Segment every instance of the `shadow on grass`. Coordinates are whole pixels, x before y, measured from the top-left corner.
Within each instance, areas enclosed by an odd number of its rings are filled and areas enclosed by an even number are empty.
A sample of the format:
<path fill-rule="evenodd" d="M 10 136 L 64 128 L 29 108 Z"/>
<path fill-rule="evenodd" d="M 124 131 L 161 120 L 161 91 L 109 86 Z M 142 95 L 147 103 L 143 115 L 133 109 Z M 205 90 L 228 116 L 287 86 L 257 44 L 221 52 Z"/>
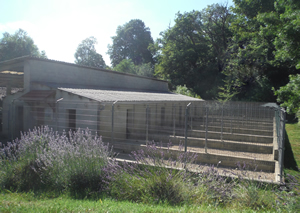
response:
<path fill-rule="evenodd" d="M 285 142 L 284 159 L 284 167 L 287 169 L 296 170 L 294 171 L 299 171 L 297 163 L 295 159 L 294 154 L 292 150 L 292 148 L 286 130 L 285 131 Z"/>

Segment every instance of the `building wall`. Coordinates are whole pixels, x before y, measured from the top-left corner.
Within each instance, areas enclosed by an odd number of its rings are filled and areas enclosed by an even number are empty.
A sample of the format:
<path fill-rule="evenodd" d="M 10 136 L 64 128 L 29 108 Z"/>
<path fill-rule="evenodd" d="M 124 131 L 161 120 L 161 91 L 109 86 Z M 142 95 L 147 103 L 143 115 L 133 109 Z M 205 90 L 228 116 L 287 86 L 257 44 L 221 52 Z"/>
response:
<path fill-rule="evenodd" d="M 73 130 L 89 128 L 92 132 L 102 136 L 105 142 L 111 142 L 112 133 L 114 137 L 114 141 L 123 141 L 127 139 L 132 140 L 145 140 L 148 132 L 148 140 L 154 140 L 156 135 L 167 134 L 173 135 L 174 123 L 175 123 L 176 132 L 181 131 L 177 129 L 184 128 L 185 109 L 188 102 L 160 102 L 150 103 L 128 102 L 117 102 L 114 106 L 114 115 L 112 115 L 112 102 L 99 102 L 60 90 L 56 90 L 55 96 L 42 101 L 25 101 L 18 99 L 26 92 L 22 92 L 8 96 L 4 99 L 3 106 L 3 132 L 13 139 L 20 136 L 20 131 L 26 131 L 40 125 L 47 125 L 55 131 L 63 132 L 64 131 L 68 132 L 74 126 Z M 18 111 L 18 107 L 23 108 L 22 119 Z M 70 112 L 75 112 L 74 122 L 70 116 Z M 36 85 L 40 89 L 48 89 L 40 85 Z M 193 102 L 192 107 L 202 103 Z M 148 107 L 148 123 L 146 114 Z M 70 121 L 75 123 L 70 126 Z M 112 117 L 114 123 L 112 128 Z"/>
<path fill-rule="evenodd" d="M 159 80 L 148 78 L 131 75 L 126 74 L 113 71 L 95 69 L 91 68 L 87 68 L 65 63 L 41 60 L 29 59 L 24 65 L 24 82 L 25 88 L 35 89 L 32 82 L 42 82 L 46 84 L 51 83 L 58 85 L 60 87 L 67 87 L 70 85 L 75 86 L 73 85 L 92 87 L 104 87 L 108 88 L 142 90 L 150 90 L 155 91 L 168 92 L 167 82 Z"/>

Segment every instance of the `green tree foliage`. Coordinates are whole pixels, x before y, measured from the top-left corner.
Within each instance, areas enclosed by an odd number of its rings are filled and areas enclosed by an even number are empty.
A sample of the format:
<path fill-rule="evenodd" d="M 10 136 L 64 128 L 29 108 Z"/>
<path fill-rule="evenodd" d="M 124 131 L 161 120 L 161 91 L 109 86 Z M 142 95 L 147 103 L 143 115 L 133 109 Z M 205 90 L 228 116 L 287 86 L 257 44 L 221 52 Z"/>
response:
<path fill-rule="evenodd" d="M 135 66 L 131 59 L 123 59 L 121 62 L 114 67 L 114 70 L 120 72 L 132 74 L 136 74 Z"/>
<path fill-rule="evenodd" d="M 260 34 L 266 35 L 271 34 L 275 35 L 275 39 L 273 41 L 274 46 L 275 44 L 276 50 L 274 53 L 277 60 L 281 62 L 288 61 L 292 66 L 296 66 L 297 69 L 300 69 L 300 48 L 299 50 L 300 42 L 300 2 L 296 0 L 274 0 L 274 11 L 269 12 L 265 13 L 259 14 L 258 19 L 266 24 L 260 29 Z"/>
<path fill-rule="evenodd" d="M 225 73 L 229 79 L 234 79 L 233 82 L 236 82 L 231 86 L 238 89 L 238 93 L 235 97 L 235 99 L 247 101 L 275 101 L 276 99 L 272 92 L 271 88 L 274 87 L 277 89 L 281 86 L 285 85 L 288 81 L 288 75 L 297 73 L 296 72 L 295 66 L 291 66 L 290 60 L 287 58 L 279 60 L 277 53 L 279 53 L 278 46 L 276 42 L 280 33 L 275 30 L 281 28 L 278 20 L 274 19 L 274 17 L 280 17 L 277 7 L 280 1 L 274 0 L 234 0 L 235 5 L 232 9 L 236 16 L 230 27 L 233 33 L 233 35 L 230 46 L 230 59 L 228 62 Z"/>
<path fill-rule="evenodd" d="M 81 65 L 93 67 L 102 68 L 106 68 L 106 66 L 105 62 L 102 57 L 102 55 L 96 52 L 95 46 L 97 43 L 97 42 L 96 38 L 92 37 L 89 37 L 81 42 L 77 48 L 76 52 L 74 55 L 75 59 L 75 63 Z"/>
<path fill-rule="evenodd" d="M 176 90 L 172 91 L 178 94 L 180 94 L 192 97 L 201 99 L 201 97 L 200 96 L 196 94 L 192 91 L 186 87 L 186 85 L 183 86 L 179 85 L 177 87 L 176 85 Z"/>
<path fill-rule="evenodd" d="M 144 22 L 138 19 L 134 19 L 123 25 L 118 27 L 116 33 L 117 35 L 112 37 L 113 43 L 112 45 L 108 45 L 108 53 L 110 56 L 111 62 L 113 67 L 120 63 L 124 59 L 131 59 L 135 65 L 139 65 L 145 63 L 149 63 L 154 64 L 153 56 L 151 52 L 148 48 L 150 44 L 153 44 L 153 40 L 151 36 L 151 33 L 149 28 L 145 26 Z"/>
<path fill-rule="evenodd" d="M 135 65 L 132 61 L 131 59 L 123 59 L 120 63 L 115 66 L 114 70 L 120 72 L 132 74 L 148 77 L 153 77 L 154 71 L 152 66 L 151 63 L 143 64 L 139 65 Z"/>
<path fill-rule="evenodd" d="M 175 25 L 161 34 L 162 38 L 157 41 L 157 45 L 159 54 L 158 59 L 159 64 L 155 67 L 155 72 L 158 77 L 171 81 L 173 91 L 176 86 L 186 84 L 187 88 L 191 89 L 205 99 L 211 99 L 216 95 L 218 86 L 222 83 L 223 74 L 222 73 L 226 63 L 228 43 L 232 35 L 229 29 L 230 22 L 233 17 L 227 7 L 217 4 L 208 7 L 200 12 L 194 11 L 182 14 L 178 13 L 175 20 Z"/>
<path fill-rule="evenodd" d="M 14 34 L 10 34 L 7 32 L 3 33 L 3 36 L 0 40 L 0 61 L 10 60 L 11 59 L 27 55 L 35 56 L 36 57 L 47 58 L 45 51 L 40 52 L 38 48 L 34 43 L 33 39 L 27 35 L 27 32 L 21 29 L 18 29 Z"/>
<path fill-rule="evenodd" d="M 136 74 L 139 75 L 146 77 L 150 77 L 153 78 L 154 76 L 154 69 L 153 65 L 149 62 L 150 63 L 145 63 L 140 65 L 136 65 Z"/>
<path fill-rule="evenodd" d="M 298 75 L 290 75 L 289 78 L 290 79 L 289 83 L 282 87 L 280 87 L 280 89 L 275 91 L 275 95 L 277 95 L 277 101 L 280 102 L 282 107 L 286 107 L 287 111 L 287 113 L 292 114 L 296 114 L 300 123 L 300 74 L 296 74 Z"/>

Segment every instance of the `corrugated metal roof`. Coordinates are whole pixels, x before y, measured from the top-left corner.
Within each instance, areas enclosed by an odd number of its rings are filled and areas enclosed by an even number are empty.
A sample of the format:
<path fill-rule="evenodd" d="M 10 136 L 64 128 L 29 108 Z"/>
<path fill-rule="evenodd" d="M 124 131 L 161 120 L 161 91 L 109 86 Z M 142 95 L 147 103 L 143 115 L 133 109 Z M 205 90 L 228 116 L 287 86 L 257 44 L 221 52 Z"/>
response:
<path fill-rule="evenodd" d="M 83 89 L 63 88 L 58 88 L 59 90 L 67 92 L 74 94 L 94 100 L 102 102 L 111 102 L 115 101 L 126 102 L 143 102 L 166 101 L 203 101 L 200 99 L 198 99 L 187 96 L 182 95 L 173 93 L 169 93 L 147 92 L 125 91 L 112 90 L 108 90 L 88 89 Z"/>

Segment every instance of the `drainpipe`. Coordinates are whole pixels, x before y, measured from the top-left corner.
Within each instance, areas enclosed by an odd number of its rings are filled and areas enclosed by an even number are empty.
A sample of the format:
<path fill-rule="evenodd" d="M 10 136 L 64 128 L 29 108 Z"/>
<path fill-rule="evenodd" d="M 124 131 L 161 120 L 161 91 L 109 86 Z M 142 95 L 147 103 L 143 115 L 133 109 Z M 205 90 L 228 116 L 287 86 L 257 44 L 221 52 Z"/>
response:
<path fill-rule="evenodd" d="M 187 128 L 188 115 L 188 111 L 191 104 L 191 102 L 186 106 L 185 117 L 185 152 L 187 152 L 187 130 L 188 126 Z"/>
<path fill-rule="evenodd" d="M 148 144 L 148 138 L 149 124 L 149 107 L 147 104 L 146 109 L 146 144 Z"/>
<path fill-rule="evenodd" d="M 224 109 L 224 105 L 222 102 L 222 112 L 221 125 L 221 142 L 225 142 L 223 140 L 223 129 L 224 123 L 223 123 Z"/>
<path fill-rule="evenodd" d="M 114 105 L 119 101 L 115 101 L 114 103 L 113 101 L 112 108 L 112 116 L 111 121 L 112 119 L 111 133 L 111 144 L 113 144 L 114 138 Z"/>
<path fill-rule="evenodd" d="M 12 105 L 12 114 L 11 112 L 12 116 L 12 120 L 11 133 L 11 139 L 13 142 L 14 138 L 15 124 L 15 100 L 17 99 L 13 99 L 11 103 Z"/>
<path fill-rule="evenodd" d="M 173 137 L 175 137 L 176 132 L 175 134 L 176 124 L 176 116 L 175 118 L 176 114 L 176 107 L 174 103 L 173 105 Z"/>
<path fill-rule="evenodd" d="M 61 99 L 56 100 L 56 129 L 55 127 L 57 133 L 58 130 L 58 114 L 59 106 L 59 102 L 63 100 L 63 98 L 59 98 Z"/>

